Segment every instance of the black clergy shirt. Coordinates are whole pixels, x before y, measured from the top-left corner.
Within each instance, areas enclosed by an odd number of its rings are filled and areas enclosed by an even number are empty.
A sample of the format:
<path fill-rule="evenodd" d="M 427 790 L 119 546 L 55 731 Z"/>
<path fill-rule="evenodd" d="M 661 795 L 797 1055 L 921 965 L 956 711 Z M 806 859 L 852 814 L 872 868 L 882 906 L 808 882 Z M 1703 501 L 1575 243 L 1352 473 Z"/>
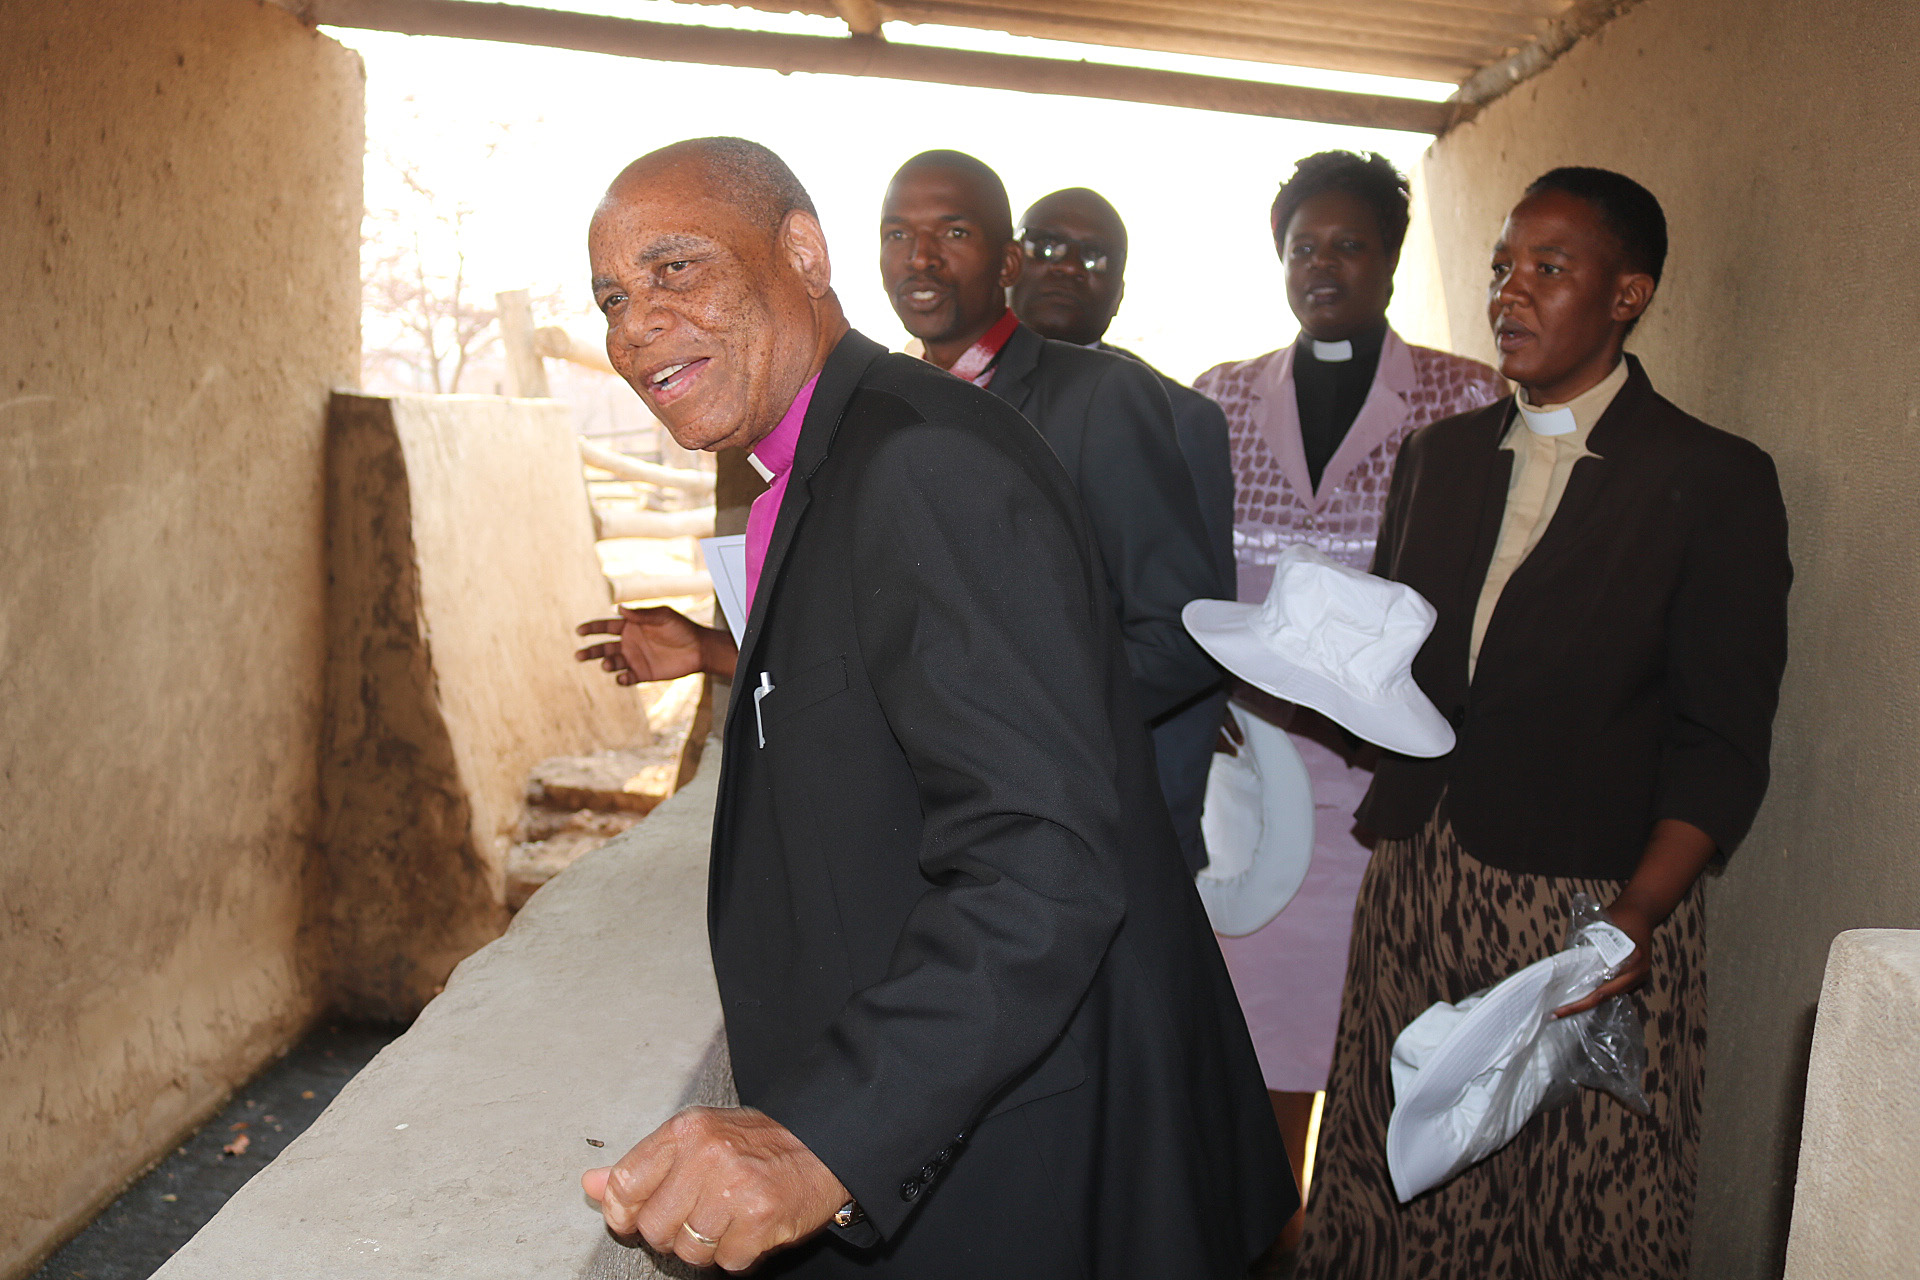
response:
<path fill-rule="evenodd" d="M 1352 359 L 1328 363 L 1315 357 L 1313 341 L 1303 333 L 1292 367 L 1305 458 L 1312 484 L 1317 491 L 1323 473 L 1362 408 L 1373 383 L 1386 333 L 1386 324 L 1352 338 Z"/>

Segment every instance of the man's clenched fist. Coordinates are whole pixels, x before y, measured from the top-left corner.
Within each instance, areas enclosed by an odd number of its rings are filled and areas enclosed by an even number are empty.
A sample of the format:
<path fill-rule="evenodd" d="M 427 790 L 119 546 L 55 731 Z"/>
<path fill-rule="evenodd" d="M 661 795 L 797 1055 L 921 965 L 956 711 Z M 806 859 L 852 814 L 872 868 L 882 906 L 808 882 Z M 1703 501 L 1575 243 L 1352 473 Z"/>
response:
<path fill-rule="evenodd" d="M 633 1148 L 614 1166 L 588 1170 L 581 1179 L 587 1195 L 601 1203 L 608 1228 L 619 1236 L 641 1235 L 657 1252 L 675 1255 L 694 1265 L 717 1265 L 728 1271 L 746 1270 L 765 1254 L 805 1238 L 820 1229 L 851 1198 L 844 1185 L 792 1133 L 766 1115 L 750 1108 L 719 1109 L 696 1107 L 678 1113 Z"/>

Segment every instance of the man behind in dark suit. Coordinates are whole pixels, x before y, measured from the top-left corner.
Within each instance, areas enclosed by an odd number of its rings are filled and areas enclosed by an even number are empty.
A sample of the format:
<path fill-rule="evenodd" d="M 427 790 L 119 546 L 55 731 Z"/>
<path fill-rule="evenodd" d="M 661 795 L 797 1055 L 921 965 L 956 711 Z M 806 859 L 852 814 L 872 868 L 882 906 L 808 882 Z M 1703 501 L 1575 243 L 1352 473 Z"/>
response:
<path fill-rule="evenodd" d="M 715 967 L 741 1108 L 686 1110 L 583 1182 L 612 1227 L 697 1264 L 743 1270 L 769 1253 L 764 1274 L 970 1280 L 986 1277 L 1240 1277 L 1290 1211 L 1288 1173 L 1238 1007 L 1152 780 L 1153 764 L 1090 528 L 1061 466 L 1025 420 L 991 395 L 850 332 L 832 291 L 825 243 L 806 194 L 772 152 L 735 138 L 666 147 L 628 167 L 597 210 L 590 236 L 595 296 L 607 318 L 610 360 L 685 447 L 749 449 L 776 477 L 754 514 L 766 540 L 742 646 L 667 609 L 635 610 L 581 629 L 620 637 L 582 650 L 630 683 L 706 670 L 735 678 L 717 805 L 708 908 Z"/>
<path fill-rule="evenodd" d="M 1162 380 L 1139 361 L 1046 338 L 1009 316 L 1006 291 L 1023 277 L 1023 252 L 1013 236 L 1011 212 L 1004 186 L 987 165 L 960 152 L 931 151 L 912 158 L 897 172 L 886 194 L 881 223 L 881 275 L 903 327 L 924 343 L 928 361 L 973 380 L 1018 409 L 1039 431 L 1071 476 L 1088 513 L 1121 627 L 1144 718 L 1153 729 L 1161 776 L 1190 870 L 1205 866 L 1197 822 L 1218 708 L 1209 713 L 1208 733 L 1161 735 L 1165 723 L 1210 700 L 1222 685 L 1222 672 L 1189 637 L 1179 616 L 1192 599 L 1225 596 L 1222 560 L 1214 553 Z"/>
<path fill-rule="evenodd" d="M 1021 321 L 1043 337 L 1104 351 L 1144 363 L 1136 354 L 1103 341 L 1123 298 L 1129 235 L 1117 210 L 1103 196 L 1087 188 L 1069 188 L 1044 196 L 1026 211 L 1018 235 L 1026 260 L 1011 292 L 1012 308 Z M 1238 588 L 1232 541 L 1235 496 L 1227 420 L 1218 403 L 1156 370 L 1173 412 L 1178 443 L 1192 480 L 1218 575 L 1209 596 L 1234 600 Z M 1190 861 L 1196 868 L 1206 863 L 1199 828 L 1207 777 L 1228 694 L 1224 687 L 1155 723 L 1152 734 L 1163 790 Z"/>

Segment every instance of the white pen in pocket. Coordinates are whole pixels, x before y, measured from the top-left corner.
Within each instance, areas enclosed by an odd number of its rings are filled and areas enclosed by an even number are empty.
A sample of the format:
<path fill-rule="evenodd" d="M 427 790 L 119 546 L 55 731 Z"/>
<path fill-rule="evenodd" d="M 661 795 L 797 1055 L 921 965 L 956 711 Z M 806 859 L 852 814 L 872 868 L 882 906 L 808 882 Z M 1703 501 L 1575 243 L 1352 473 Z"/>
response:
<path fill-rule="evenodd" d="M 754 703 L 759 747 L 763 749 L 766 744 L 763 715 L 761 704 L 765 697 L 774 691 L 775 687 L 768 672 L 763 670 L 760 676 L 760 684 L 754 691 Z"/>

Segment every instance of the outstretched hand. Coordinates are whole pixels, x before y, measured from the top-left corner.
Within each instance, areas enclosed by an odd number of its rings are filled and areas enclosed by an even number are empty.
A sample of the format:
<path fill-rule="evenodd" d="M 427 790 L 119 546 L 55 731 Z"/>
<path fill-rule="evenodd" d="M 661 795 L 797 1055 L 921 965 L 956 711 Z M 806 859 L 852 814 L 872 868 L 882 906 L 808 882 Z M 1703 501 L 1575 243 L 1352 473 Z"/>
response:
<path fill-rule="evenodd" d="M 744 1271 L 770 1252 L 804 1239 L 822 1228 L 850 1197 L 838 1179 L 789 1129 L 754 1109 L 692 1107 L 669 1119 L 613 1166 L 587 1170 L 581 1177 L 586 1194 L 601 1204 L 608 1228 L 618 1236 L 640 1235 L 658 1253 L 671 1254 L 700 1267 L 716 1265 L 727 1271 Z"/>
<path fill-rule="evenodd" d="M 617 640 L 591 645 L 576 652 L 579 661 L 599 660 L 621 685 L 673 679 L 702 672 L 730 679 L 736 655 L 730 634 L 700 625 L 667 606 L 634 609 L 621 605 L 618 618 L 592 620 L 578 625 L 578 635 L 603 634 L 617 636 Z"/>

